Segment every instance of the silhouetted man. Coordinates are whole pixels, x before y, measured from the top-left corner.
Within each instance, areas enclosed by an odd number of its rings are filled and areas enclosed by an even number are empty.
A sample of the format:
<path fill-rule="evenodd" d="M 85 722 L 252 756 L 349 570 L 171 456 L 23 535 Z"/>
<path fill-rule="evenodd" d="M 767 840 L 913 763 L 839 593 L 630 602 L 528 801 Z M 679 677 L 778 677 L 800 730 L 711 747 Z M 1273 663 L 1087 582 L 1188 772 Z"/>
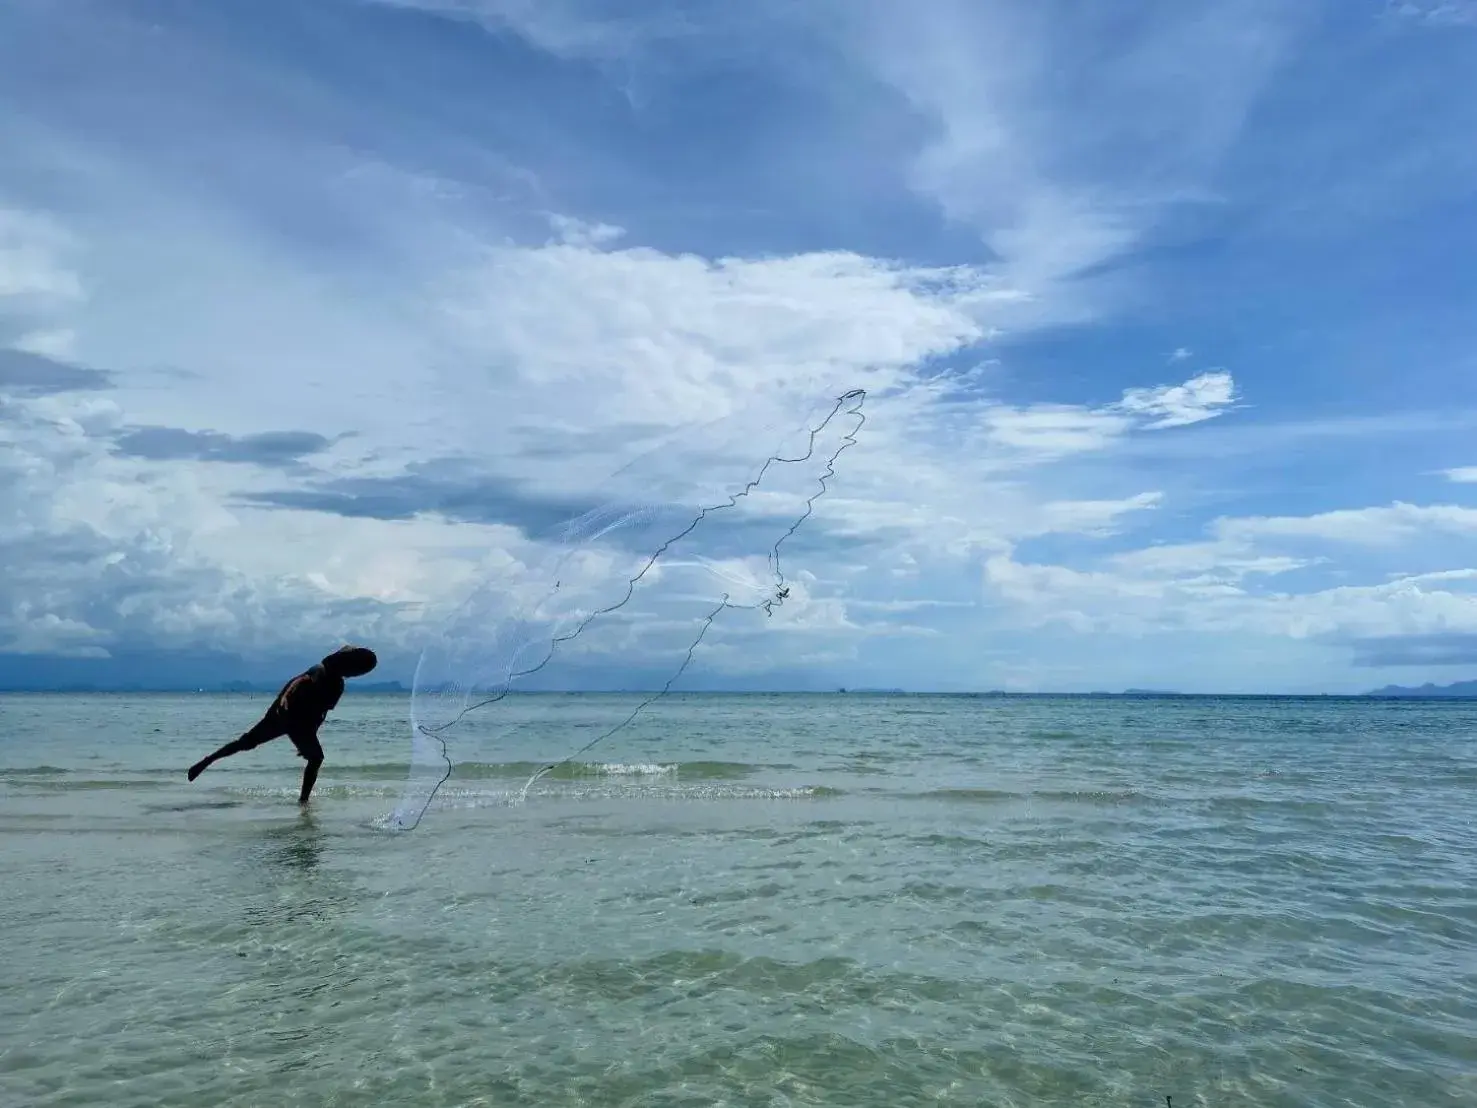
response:
<path fill-rule="evenodd" d="M 299 801 L 300 806 L 307 804 L 324 757 L 317 733 L 328 713 L 337 705 L 345 687 L 345 678 L 362 676 L 372 671 L 378 663 L 375 653 L 366 647 L 344 646 L 286 684 L 280 691 L 260 721 L 240 737 L 197 762 L 188 770 L 188 780 L 193 781 L 210 765 L 221 758 L 252 749 L 285 735 L 290 738 L 299 756 L 306 760 Z"/>

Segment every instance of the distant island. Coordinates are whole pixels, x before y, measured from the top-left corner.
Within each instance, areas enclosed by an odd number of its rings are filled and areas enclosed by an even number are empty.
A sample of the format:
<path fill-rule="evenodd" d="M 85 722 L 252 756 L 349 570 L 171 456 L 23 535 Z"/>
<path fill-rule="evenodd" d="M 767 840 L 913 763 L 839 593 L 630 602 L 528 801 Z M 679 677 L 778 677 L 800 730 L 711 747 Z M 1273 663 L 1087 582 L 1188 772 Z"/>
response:
<path fill-rule="evenodd" d="M 1393 685 L 1369 692 L 1367 696 L 1389 698 L 1477 698 L 1477 680 L 1468 680 L 1442 686 L 1427 683 L 1418 687 L 1409 687 Z"/>

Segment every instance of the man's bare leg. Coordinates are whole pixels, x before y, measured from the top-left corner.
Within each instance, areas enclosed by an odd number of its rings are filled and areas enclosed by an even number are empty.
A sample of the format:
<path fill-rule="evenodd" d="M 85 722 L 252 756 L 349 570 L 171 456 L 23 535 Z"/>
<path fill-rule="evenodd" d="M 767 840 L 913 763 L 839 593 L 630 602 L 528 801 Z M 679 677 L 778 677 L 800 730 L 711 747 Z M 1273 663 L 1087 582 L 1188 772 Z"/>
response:
<path fill-rule="evenodd" d="M 315 783 L 322 763 L 322 757 L 307 761 L 304 771 L 299 801 L 300 806 L 306 806 Z"/>
<path fill-rule="evenodd" d="M 246 735 L 224 745 L 220 748 L 191 766 L 187 775 L 188 781 L 193 781 L 207 768 L 217 760 L 252 749 L 258 744 L 250 741 Z"/>
<path fill-rule="evenodd" d="M 269 716 L 260 721 L 249 730 L 238 738 L 225 744 L 190 767 L 187 776 L 188 781 L 193 781 L 207 768 L 216 761 L 226 757 L 253 749 L 280 736 L 282 732 L 279 725 Z"/>

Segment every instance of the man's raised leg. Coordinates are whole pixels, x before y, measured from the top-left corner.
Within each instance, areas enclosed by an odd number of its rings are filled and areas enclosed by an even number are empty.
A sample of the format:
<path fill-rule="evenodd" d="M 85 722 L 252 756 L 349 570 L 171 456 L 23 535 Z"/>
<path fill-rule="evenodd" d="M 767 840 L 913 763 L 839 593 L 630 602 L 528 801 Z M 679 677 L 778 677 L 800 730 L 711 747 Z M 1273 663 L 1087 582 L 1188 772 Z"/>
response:
<path fill-rule="evenodd" d="M 266 742 L 279 737 L 284 733 L 278 723 L 269 717 L 265 717 L 239 738 L 225 744 L 190 767 L 187 776 L 188 781 L 193 781 L 207 768 L 219 759 L 256 748 Z"/>

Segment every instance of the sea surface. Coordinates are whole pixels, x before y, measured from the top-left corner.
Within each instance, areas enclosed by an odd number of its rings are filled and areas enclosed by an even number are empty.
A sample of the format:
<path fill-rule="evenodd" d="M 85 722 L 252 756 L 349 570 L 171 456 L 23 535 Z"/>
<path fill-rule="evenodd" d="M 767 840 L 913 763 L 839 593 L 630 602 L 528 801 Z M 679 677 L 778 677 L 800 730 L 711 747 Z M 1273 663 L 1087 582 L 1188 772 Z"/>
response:
<path fill-rule="evenodd" d="M 244 695 L 0 696 L 0 1105 L 11 1106 L 423 1105 L 830 1106 L 999 1105 L 1433 1108 L 1477 1105 L 1477 703 L 1311 699 L 1131 699 L 670 695 L 586 755 L 518 793 L 541 760 L 563 757 L 638 703 L 633 697 L 511 697 L 448 735 L 454 770 L 413 831 L 388 825 L 410 776 L 414 801 L 435 767 L 411 769 L 407 697 L 349 694 L 321 732 L 329 757 L 306 815 L 295 804 L 301 765 L 286 739 L 222 762 L 188 785 L 184 767 L 250 726 L 269 698 Z"/>

